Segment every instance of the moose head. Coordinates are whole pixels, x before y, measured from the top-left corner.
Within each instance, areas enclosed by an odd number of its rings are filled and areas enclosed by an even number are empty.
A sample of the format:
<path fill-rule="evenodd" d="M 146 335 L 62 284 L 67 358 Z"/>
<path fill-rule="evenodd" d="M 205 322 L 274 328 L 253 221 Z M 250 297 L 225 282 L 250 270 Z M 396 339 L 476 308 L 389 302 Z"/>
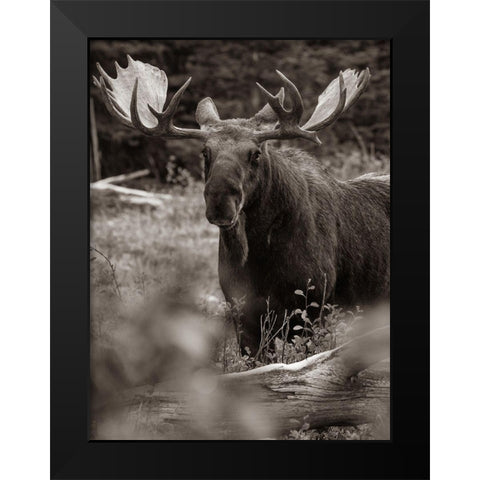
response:
<path fill-rule="evenodd" d="M 357 100 L 366 87 L 370 77 L 368 68 L 360 72 L 350 69 L 340 73 L 318 98 L 318 103 L 310 119 L 300 126 L 304 110 L 302 98 L 297 88 L 285 75 L 277 71 L 283 85 L 277 95 L 273 95 L 257 83 L 267 103 L 258 113 L 247 119 L 221 119 L 213 100 L 208 97 L 199 102 L 196 112 L 196 120 L 200 129 L 181 128 L 174 125 L 174 116 L 182 96 L 191 81 L 190 77 L 173 96 L 168 106 L 164 108 L 167 94 L 168 82 L 165 72 L 153 66 L 133 59 L 127 55 L 128 65 L 124 69 L 116 62 L 117 78 L 111 78 L 98 63 L 99 79 L 94 76 L 94 82 L 101 90 L 104 102 L 110 113 L 125 125 L 137 129 L 147 135 L 169 138 L 194 138 L 204 141 L 203 154 L 205 162 L 205 184 L 206 216 L 209 222 L 225 230 L 232 229 L 237 223 L 243 208 L 248 205 L 258 189 L 260 181 L 258 171 L 263 156 L 268 154 L 265 142 L 270 139 L 287 139 L 302 138 L 321 144 L 316 133 L 330 125 Z M 285 92 L 288 96 L 289 108 L 285 106 Z"/>

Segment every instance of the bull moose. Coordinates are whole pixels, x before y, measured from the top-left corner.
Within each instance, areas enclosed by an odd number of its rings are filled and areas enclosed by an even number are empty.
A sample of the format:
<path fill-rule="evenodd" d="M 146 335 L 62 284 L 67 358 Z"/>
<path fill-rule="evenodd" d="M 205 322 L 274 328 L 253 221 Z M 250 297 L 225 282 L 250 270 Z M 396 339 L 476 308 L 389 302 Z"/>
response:
<path fill-rule="evenodd" d="M 187 79 L 164 110 L 168 80 L 163 70 L 128 57 L 128 66 L 122 69 L 116 62 L 117 78 L 112 78 L 97 64 L 101 76 L 93 81 L 101 90 L 103 99 L 109 112 L 124 124 L 151 136 L 201 139 L 204 143 L 206 219 L 219 227 L 219 281 L 227 302 L 243 297 L 241 348 L 257 352 L 260 336 L 260 318 L 265 312 L 268 298 L 270 309 L 280 312 L 296 309 L 298 298 L 293 293 L 310 279 L 317 287 L 312 297 L 332 303 L 351 306 L 368 304 L 389 295 L 390 281 L 390 181 L 388 175 L 367 174 L 349 181 L 341 181 L 334 178 L 323 168 L 320 161 L 300 149 L 271 146 L 267 141 L 300 138 L 320 144 L 317 133 L 334 122 L 341 114 L 355 103 L 368 84 L 370 73 L 368 68 L 360 72 L 350 69 L 340 73 L 318 98 L 318 103 L 310 119 L 300 127 L 304 106 L 299 90 L 287 77 L 277 71 L 283 86 L 274 96 L 257 83 L 267 103 L 258 113 L 247 119 L 221 119 L 213 100 L 208 97 L 198 103 L 195 116 L 200 129 L 181 128 L 174 125 L 173 119 L 181 98 L 192 78 Z"/>

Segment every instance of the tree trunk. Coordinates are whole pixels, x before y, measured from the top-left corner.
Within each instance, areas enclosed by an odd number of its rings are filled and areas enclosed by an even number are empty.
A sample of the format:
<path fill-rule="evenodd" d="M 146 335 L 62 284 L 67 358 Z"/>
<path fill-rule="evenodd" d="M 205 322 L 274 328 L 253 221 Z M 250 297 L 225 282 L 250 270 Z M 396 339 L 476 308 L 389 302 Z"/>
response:
<path fill-rule="evenodd" d="M 100 154 L 95 114 L 94 101 L 92 97 L 90 97 L 90 113 L 91 147 L 91 157 L 92 161 L 91 170 L 91 176 L 93 181 L 97 181 L 101 179 L 101 154 Z"/>

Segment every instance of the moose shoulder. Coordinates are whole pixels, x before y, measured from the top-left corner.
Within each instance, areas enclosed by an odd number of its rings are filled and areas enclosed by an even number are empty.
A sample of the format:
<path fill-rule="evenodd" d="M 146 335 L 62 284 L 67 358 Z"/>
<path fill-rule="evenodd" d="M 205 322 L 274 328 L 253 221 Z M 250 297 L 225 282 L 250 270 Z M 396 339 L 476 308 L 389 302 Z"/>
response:
<path fill-rule="evenodd" d="M 348 181 L 339 181 L 325 171 L 319 160 L 299 149 L 271 147 L 267 140 L 302 138 L 321 144 L 316 133 L 331 124 L 357 100 L 367 85 L 370 75 L 368 69 L 358 73 L 350 69 L 340 74 L 319 97 L 317 106 L 310 119 L 302 126 L 303 102 L 296 86 L 278 71 L 284 87 L 274 96 L 258 85 L 267 101 L 266 106 L 250 119 L 221 119 L 212 100 L 208 97 L 198 103 L 196 117 L 200 130 L 174 127 L 173 117 L 181 97 L 190 79 L 175 93 L 167 108 L 163 109 L 166 96 L 167 78 L 163 71 L 128 57 L 127 69 L 117 66 L 117 79 L 110 78 L 99 65 L 100 80 L 93 79 L 100 88 L 109 111 L 123 123 L 147 134 L 178 138 L 198 138 L 204 141 L 206 218 L 220 229 L 219 252 L 219 278 L 221 287 L 228 303 L 242 298 L 240 343 L 242 347 L 256 353 L 260 339 L 260 319 L 266 312 L 268 299 L 270 309 L 282 314 L 299 306 L 294 291 L 305 286 L 309 278 L 316 287 L 310 299 L 351 306 L 368 304 L 389 295 L 389 272 L 390 190 L 389 176 L 370 174 Z M 291 108 L 287 109 L 284 105 L 285 91 L 289 96 Z"/>

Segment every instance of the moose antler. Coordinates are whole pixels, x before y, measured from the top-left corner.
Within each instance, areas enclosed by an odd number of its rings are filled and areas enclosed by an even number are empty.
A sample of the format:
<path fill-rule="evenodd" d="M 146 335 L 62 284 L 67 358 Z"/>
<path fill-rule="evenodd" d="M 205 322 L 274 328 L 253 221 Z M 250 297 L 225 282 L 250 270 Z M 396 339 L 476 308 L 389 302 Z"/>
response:
<path fill-rule="evenodd" d="M 128 65 L 124 69 L 115 61 L 117 77 L 112 79 L 97 62 L 97 68 L 100 74 L 100 79 L 93 77 L 94 84 L 101 89 L 103 99 L 110 114 L 118 119 L 125 125 L 139 130 L 147 135 L 154 135 L 172 138 L 192 138 L 205 139 L 206 133 L 200 130 L 176 127 L 172 122 L 182 96 L 191 81 L 191 76 L 174 95 L 166 109 L 162 111 L 166 99 L 168 84 L 168 80 L 165 72 L 151 65 L 133 59 L 127 54 Z"/>
<path fill-rule="evenodd" d="M 278 117 L 278 125 L 276 129 L 270 131 L 258 133 L 256 137 L 259 142 L 270 139 L 281 139 L 304 138 L 321 144 L 316 132 L 330 125 L 357 100 L 366 87 L 370 77 L 368 67 L 359 74 L 351 69 L 339 73 L 338 78 L 332 81 L 323 93 L 319 96 L 317 106 L 311 117 L 304 125 L 300 127 L 300 121 L 304 110 L 302 98 L 296 86 L 284 75 L 280 71 L 276 70 L 284 85 L 285 90 L 289 93 L 292 105 L 289 111 L 284 107 L 278 97 L 274 96 L 257 82 L 260 89 L 267 101 Z"/>
<path fill-rule="evenodd" d="M 310 132 L 303 129 L 298 125 L 304 110 L 303 101 L 301 96 L 295 85 L 284 75 L 278 70 L 276 72 L 280 77 L 284 85 L 285 91 L 289 94 L 292 105 L 290 109 L 286 109 L 283 105 L 282 99 L 278 96 L 274 96 L 264 88 L 258 81 L 257 84 L 269 105 L 276 114 L 278 118 L 278 128 L 270 131 L 263 132 L 256 134 L 256 139 L 260 142 L 270 139 L 291 139 L 301 137 L 315 142 L 321 144 L 315 132 Z"/>
<path fill-rule="evenodd" d="M 359 73 L 351 68 L 339 73 L 338 82 L 335 78 L 319 97 L 317 105 L 311 117 L 301 128 L 313 131 L 318 131 L 330 125 L 344 112 L 352 105 L 356 102 L 367 86 L 371 75 L 369 69 L 367 68 Z"/>

